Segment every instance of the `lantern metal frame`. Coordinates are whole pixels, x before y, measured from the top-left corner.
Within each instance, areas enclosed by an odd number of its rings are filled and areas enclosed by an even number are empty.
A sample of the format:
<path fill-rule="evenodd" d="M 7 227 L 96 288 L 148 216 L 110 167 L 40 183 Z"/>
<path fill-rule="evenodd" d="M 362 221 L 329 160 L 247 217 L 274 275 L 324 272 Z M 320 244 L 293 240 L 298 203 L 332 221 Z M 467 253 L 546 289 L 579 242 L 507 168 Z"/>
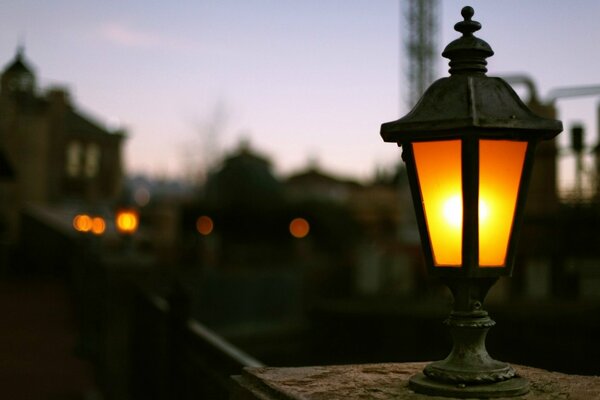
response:
<path fill-rule="evenodd" d="M 454 277 L 487 278 L 512 275 L 517 238 L 523 218 L 523 211 L 533 165 L 534 154 L 537 141 L 530 140 L 517 140 L 527 143 L 515 207 L 515 212 L 511 226 L 505 260 L 502 265 L 481 267 L 479 261 L 479 139 L 495 139 L 483 134 L 475 128 L 462 129 L 465 134 L 445 137 L 444 140 L 461 140 L 461 170 L 463 193 L 463 207 L 462 262 L 460 267 L 441 267 L 435 265 L 433 251 L 423 206 L 423 198 L 420 188 L 415 162 L 412 144 L 423 140 L 409 142 L 403 140 L 400 145 L 403 149 L 402 158 L 405 163 L 420 235 L 423 246 L 423 251 L 428 271 L 432 276 L 441 277 Z"/>
<path fill-rule="evenodd" d="M 497 397 L 519 395 L 528 392 L 528 382 L 519 377 L 509 364 L 491 359 L 485 347 L 486 332 L 495 324 L 482 307 L 486 294 L 500 276 L 511 276 L 518 232 L 522 222 L 526 194 L 531 174 L 535 148 L 538 142 L 552 138 L 562 131 L 562 121 L 543 118 L 532 113 L 508 84 L 501 79 L 487 76 L 486 59 L 494 54 L 490 46 L 472 33 L 482 28 L 480 23 L 471 19 L 474 13 L 472 7 L 464 7 L 461 13 L 464 19 L 456 24 L 455 29 L 463 35 L 449 44 L 441 55 L 450 59 L 450 76 L 434 82 L 411 111 L 399 120 L 382 124 L 381 135 L 385 142 L 395 142 L 403 149 L 402 156 L 406 166 L 427 268 L 432 276 L 441 278 L 450 289 L 454 298 L 453 310 L 446 322 L 450 329 L 455 344 L 447 359 L 429 364 L 422 373 L 411 378 L 410 385 L 416 391 L 428 394 L 456 397 Z M 436 266 L 425 214 L 412 143 L 442 141 L 461 140 L 462 222 L 461 263 L 459 267 Z M 480 267 L 479 254 L 479 146 L 482 139 L 527 142 L 504 265 Z"/>

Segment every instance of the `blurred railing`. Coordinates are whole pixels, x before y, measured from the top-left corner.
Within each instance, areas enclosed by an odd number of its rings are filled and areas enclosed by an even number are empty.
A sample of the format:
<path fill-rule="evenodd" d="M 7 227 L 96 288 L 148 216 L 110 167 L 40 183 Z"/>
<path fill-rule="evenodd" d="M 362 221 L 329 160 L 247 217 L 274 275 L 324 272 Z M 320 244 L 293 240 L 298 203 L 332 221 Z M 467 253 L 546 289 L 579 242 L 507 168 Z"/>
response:
<path fill-rule="evenodd" d="M 131 391 L 133 399 L 228 399 L 231 382 L 231 375 L 238 374 L 246 366 L 259 367 L 263 365 L 220 337 L 197 321 L 186 316 L 189 309 L 186 296 L 177 288 L 174 293 L 167 299 L 139 292 L 135 299 L 131 347 L 132 372 Z"/>
<path fill-rule="evenodd" d="M 97 381 L 105 400 L 194 399 L 228 399 L 231 382 L 230 376 L 240 374 L 245 366 L 258 367 L 262 364 L 229 343 L 196 320 L 189 318 L 189 300 L 180 286 L 175 285 L 167 296 L 159 296 L 150 289 L 158 271 L 153 259 L 136 254 L 107 251 L 96 238 L 78 235 L 66 224 L 39 210 L 31 209 L 22 215 L 22 254 L 28 266 L 28 274 L 51 276 L 64 278 L 71 293 L 79 325 L 78 354 L 94 363 Z"/>

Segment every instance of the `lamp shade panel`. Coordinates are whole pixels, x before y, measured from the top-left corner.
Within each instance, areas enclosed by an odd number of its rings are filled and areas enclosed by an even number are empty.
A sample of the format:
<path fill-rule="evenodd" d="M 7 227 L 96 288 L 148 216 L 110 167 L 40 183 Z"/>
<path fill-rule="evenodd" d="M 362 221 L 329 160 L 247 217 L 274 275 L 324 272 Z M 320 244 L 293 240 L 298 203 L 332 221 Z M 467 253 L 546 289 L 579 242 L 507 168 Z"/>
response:
<path fill-rule="evenodd" d="M 461 162 L 461 140 L 446 140 L 445 141 L 417 142 L 412 144 L 424 215 L 433 257 L 434 265 L 438 267 L 460 267 L 462 263 L 462 185 Z"/>
<path fill-rule="evenodd" d="M 528 143 L 523 141 L 497 140 L 480 140 L 479 146 L 479 267 L 498 267 L 505 266 L 507 251 L 510 239 L 527 147 Z"/>
<path fill-rule="evenodd" d="M 480 139 L 478 144 L 479 152 L 479 182 L 478 187 L 468 188 L 463 187 L 462 178 L 464 165 L 461 140 L 450 140 L 414 142 L 412 146 L 423 214 L 434 267 L 461 267 L 463 250 L 463 190 L 478 190 L 478 208 L 467 212 L 477 212 L 478 224 L 479 267 L 505 267 L 518 198 L 528 142 L 524 141 Z"/>

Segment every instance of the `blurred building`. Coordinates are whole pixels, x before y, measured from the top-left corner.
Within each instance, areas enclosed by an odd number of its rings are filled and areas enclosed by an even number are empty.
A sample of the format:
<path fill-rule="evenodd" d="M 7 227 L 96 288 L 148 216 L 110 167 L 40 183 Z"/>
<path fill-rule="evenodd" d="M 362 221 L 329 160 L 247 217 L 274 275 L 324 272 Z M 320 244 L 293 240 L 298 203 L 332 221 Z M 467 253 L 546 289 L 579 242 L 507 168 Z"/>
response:
<path fill-rule="evenodd" d="M 0 148 L 14 172 L 14 182 L 8 187 L 0 205 L 5 233 L 12 238 L 16 237 L 18 230 L 18 214 L 27 204 L 54 205 L 65 203 L 100 204 L 112 202 L 120 192 L 122 173 L 121 148 L 125 135 L 123 131 L 111 131 L 83 113 L 73 104 L 67 91 L 62 88 L 52 88 L 42 91 L 37 87 L 37 78 L 33 68 L 24 58 L 23 49 L 19 48 L 14 58 L 3 69 L 0 78 Z"/>
<path fill-rule="evenodd" d="M 352 271 L 354 292 L 360 295 L 376 295 L 393 293 L 397 295 L 414 294 L 414 288 L 418 286 L 419 270 L 422 264 L 418 238 L 416 241 L 416 222 L 413 216 L 411 200 L 404 169 L 398 167 L 388 176 L 383 176 L 372 182 L 361 184 L 352 179 L 337 177 L 324 171 L 316 165 L 311 164 L 307 168 L 288 177 L 286 181 L 286 194 L 294 201 L 331 202 L 347 210 L 348 224 L 354 224 L 358 239 L 347 247 L 353 249 Z M 346 227 L 340 230 L 341 234 L 350 228 Z"/>
<path fill-rule="evenodd" d="M 415 232 L 416 228 L 406 179 L 402 179 L 404 169 L 394 170 L 387 178 L 365 183 L 331 174 L 311 162 L 304 168 L 284 178 L 278 178 L 272 172 L 270 160 L 243 143 L 223 159 L 219 168 L 211 172 L 199 198 L 184 208 L 182 215 L 182 264 L 206 271 L 202 275 L 229 275 L 240 274 L 254 276 L 272 271 L 298 276 L 304 283 L 304 293 L 310 298 L 332 297 L 373 296 L 382 294 L 411 295 L 420 286 L 422 261 Z M 294 224 L 306 224 L 302 229 Z"/>
<path fill-rule="evenodd" d="M 539 299 L 598 299 L 600 295 L 600 253 L 597 248 L 600 241 L 600 206 L 597 180 L 600 175 L 592 176 L 591 190 L 587 193 L 581 190 L 575 190 L 570 193 L 561 195 L 558 187 L 558 162 L 561 157 L 572 156 L 570 149 L 560 149 L 556 139 L 540 143 L 536 150 L 535 159 L 524 215 L 524 223 L 521 230 L 515 263 L 515 277 L 511 281 L 513 295 Z M 513 78 L 513 83 L 525 84 L 528 91 L 527 105 L 535 114 L 548 118 L 558 118 L 555 100 L 544 102 L 539 100 L 534 82 L 528 77 Z M 594 162 L 598 163 L 598 153 L 592 149 L 586 149 L 589 153 L 596 157 Z M 562 133 L 562 135 L 573 135 L 573 130 Z M 583 173 L 576 169 L 575 174 Z"/>
<path fill-rule="evenodd" d="M 307 168 L 288 177 L 286 181 L 286 191 L 291 198 L 297 200 L 318 200 L 331 201 L 339 203 L 346 203 L 355 191 L 361 187 L 355 180 L 335 177 L 323 171 L 313 162 Z"/>

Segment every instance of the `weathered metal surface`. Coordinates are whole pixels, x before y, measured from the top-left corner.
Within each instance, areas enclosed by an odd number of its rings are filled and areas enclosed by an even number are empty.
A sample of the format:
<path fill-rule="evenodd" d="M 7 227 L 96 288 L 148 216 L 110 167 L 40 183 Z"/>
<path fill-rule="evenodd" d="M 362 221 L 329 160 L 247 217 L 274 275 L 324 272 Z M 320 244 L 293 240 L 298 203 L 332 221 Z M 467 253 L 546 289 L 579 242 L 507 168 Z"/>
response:
<path fill-rule="evenodd" d="M 484 310 L 482 313 L 463 313 L 466 315 L 458 315 L 459 313 L 453 312 L 447 321 L 453 338 L 453 349 L 446 359 L 434 362 L 426 366 L 423 372 L 429 378 L 439 381 L 453 383 L 492 383 L 512 379 L 515 375 L 514 369 L 506 363 L 492 359 L 486 350 L 485 339 L 489 328 L 495 324 Z"/>
<path fill-rule="evenodd" d="M 561 121 L 539 117 L 530 111 L 514 91 L 503 79 L 486 76 L 486 58 L 494 54 L 491 47 L 483 40 L 473 35 L 481 26 L 478 22 L 470 20 L 474 12 L 470 6 L 462 9 L 463 21 L 456 24 L 455 29 L 464 35 L 448 45 L 442 55 L 450 59 L 450 77 L 439 79 L 430 86 L 410 113 L 398 120 L 382 124 L 381 135 L 385 142 L 407 143 L 407 141 L 441 139 L 445 137 L 461 138 L 467 136 L 530 140 L 550 139 L 562 131 Z"/>
<path fill-rule="evenodd" d="M 454 383 L 454 384 L 431 379 L 423 374 L 418 374 L 410 378 L 409 387 L 420 393 L 438 396 L 442 392 L 444 397 L 465 398 L 499 398 L 512 397 L 525 394 L 529 391 L 529 383 L 526 379 L 518 377 L 514 377 L 508 380 L 504 380 L 489 384 L 478 385 L 474 384 Z"/>

